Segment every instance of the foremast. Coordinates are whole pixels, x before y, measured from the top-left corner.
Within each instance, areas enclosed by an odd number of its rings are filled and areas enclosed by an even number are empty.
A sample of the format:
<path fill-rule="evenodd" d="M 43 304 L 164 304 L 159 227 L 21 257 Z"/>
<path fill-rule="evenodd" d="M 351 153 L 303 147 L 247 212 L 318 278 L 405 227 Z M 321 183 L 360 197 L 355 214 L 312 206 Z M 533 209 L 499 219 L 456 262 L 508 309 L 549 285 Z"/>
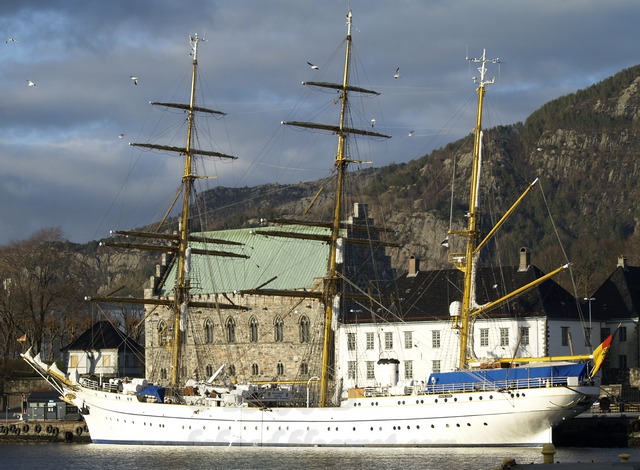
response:
<path fill-rule="evenodd" d="M 345 58 L 342 84 L 336 84 L 320 82 L 304 82 L 305 85 L 336 89 L 341 91 L 340 102 L 340 113 L 338 126 L 294 121 L 283 121 L 284 124 L 308 128 L 334 131 L 338 137 L 337 150 L 334 163 L 336 171 L 336 186 L 334 200 L 333 220 L 331 226 L 329 258 L 328 270 L 324 285 L 323 297 L 325 308 L 322 362 L 320 374 L 320 392 L 319 405 L 323 407 L 327 405 L 327 394 L 332 347 L 333 343 L 332 338 L 333 306 L 338 290 L 339 277 L 337 256 L 338 248 L 338 241 L 341 235 L 341 216 L 343 208 L 343 189 L 345 176 L 349 163 L 355 162 L 347 158 L 346 151 L 347 140 L 350 134 L 386 138 L 390 136 L 371 131 L 346 127 L 349 107 L 348 92 L 355 92 L 378 95 L 378 92 L 349 85 L 349 79 L 352 43 L 351 28 L 352 24 L 352 11 L 347 13 L 347 29 Z"/>
<path fill-rule="evenodd" d="M 213 151 L 194 148 L 196 113 L 224 115 L 225 113 L 195 105 L 198 66 L 197 55 L 199 43 L 205 40 L 196 34 L 189 37 L 192 60 L 192 76 L 189 103 L 151 102 L 151 104 L 188 111 L 185 147 L 181 147 L 146 143 L 129 143 L 133 146 L 179 153 L 184 156 L 184 164 L 181 189 L 182 197 L 182 205 L 179 218 L 178 234 L 169 234 L 123 231 L 114 231 L 115 234 L 154 240 L 161 244 L 138 244 L 107 241 L 101 244 L 132 249 L 152 250 L 172 253 L 175 257 L 177 270 L 172 298 L 149 298 L 141 299 L 106 297 L 88 299 L 100 302 L 116 302 L 158 305 L 166 306 L 172 313 L 173 336 L 170 386 L 175 389 L 179 386 L 182 353 L 183 333 L 186 326 L 186 315 L 188 307 L 218 308 L 243 308 L 236 306 L 221 304 L 216 301 L 206 302 L 191 300 L 190 261 L 192 254 L 246 258 L 249 256 L 203 248 L 190 248 L 190 242 L 197 242 L 203 244 L 238 244 L 201 236 L 197 237 L 190 235 L 190 203 L 195 179 L 199 177 L 193 172 L 193 157 L 197 155 L 233 159 L 237 157 Z M 160 225 L 164 223 L 174 205 L 168 209 Z M 180 192 L 174 200 L 174 204 L 179 200 Z"/>

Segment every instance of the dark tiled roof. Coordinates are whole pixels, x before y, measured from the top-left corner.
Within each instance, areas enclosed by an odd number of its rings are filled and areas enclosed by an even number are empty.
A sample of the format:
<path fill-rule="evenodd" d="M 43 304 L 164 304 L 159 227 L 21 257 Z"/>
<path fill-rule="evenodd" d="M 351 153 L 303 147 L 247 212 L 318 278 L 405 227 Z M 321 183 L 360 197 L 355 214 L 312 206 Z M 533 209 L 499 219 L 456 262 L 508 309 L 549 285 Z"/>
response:
<path fill-rule="evenodd" d="M 41 391 L 33 392 L 28 396 L 27 401 L 32 403 L 39 402 L 47 402 L 51 401 L 58 402 L 62 402 L 60 395 L 61 394 L 54 390 L 49 390 L 45 391 Z"/>
<path fill-rule="evenodd" d="M 594 317 L 605 320 L 611 320 L 631 318 L 637 318 L 640 310 L 640 267 L 622 266 L 618 266 L 609 277 L 595 292 L 593 296 L 592 311 Z"/>
<path fill-rule="evenodd" d="M 127 351 L 139 353 L 143 351 L 143 347 L 135 341 L 127 337 L 119 330 L 107 321 L 102 321 L 96 323 L 89 329 L 83 333 L 75 340 L 68 345 L 60 349 L 64 352 L 70 350 L 80 350 L 84 351 L 106 349 L 117 349 L 121 352 Z"/>
<path fill-rule="evenodd" d="M 453 301 L 462 301 L 463 272 L 457 269 L 444 269 L 442 270 L 418 271 L 415 276 L 404 275 L 397 280 L 388 295 L 392 299 L 390 309 L 394 314 L 384 313 L 381 308 L 377 313 L 386 320 L 393 321 L 392 315 L 399 321 L 441 320 L 450 318 L 449 307 Z M 548 280 L 486 313 L 496 318 L 510 318 L 528 316 L 545 316 L 549 318 L 579 318 L 578 309 L 575 298 L 568 292 L 552 280 Z M 545 274 L 533 265 L 524 271 L 518 271 L 518 267 L 510 266 L 498 268 L 486 267 L 479 269 L 477 275 L 476 296 L 478 304 L 484 304 L 497 299 L 541 277 Z M 371 318 L 350 318 L 346 322 L 371 322 Z"/>

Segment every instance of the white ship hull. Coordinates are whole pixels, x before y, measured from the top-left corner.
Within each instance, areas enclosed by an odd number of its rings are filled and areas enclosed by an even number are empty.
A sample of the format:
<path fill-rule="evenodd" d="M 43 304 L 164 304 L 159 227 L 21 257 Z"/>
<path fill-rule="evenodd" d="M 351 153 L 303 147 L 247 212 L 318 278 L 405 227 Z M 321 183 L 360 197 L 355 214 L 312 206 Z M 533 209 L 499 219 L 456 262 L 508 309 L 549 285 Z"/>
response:
<path fill-rule="evenodd" d="M 65 388 L 65 396 L 82 410 L 93 442 L 109 444 L 263 446 L 533 446 L 551 442 L 551 430 L 554 425 L 585 410 L 598 396 L 599 388 L 590 386 L 570 387 L 565 386 L 512 390 L 457 393 L 442 395 L 413 395 L 348 399 L 339 407 L 312 408 L 300 407 L 269 408 L 183 405 L 159 403 L 140 403 L 136 396 L 89 389 L 79 386 L 72 390 Z"/>

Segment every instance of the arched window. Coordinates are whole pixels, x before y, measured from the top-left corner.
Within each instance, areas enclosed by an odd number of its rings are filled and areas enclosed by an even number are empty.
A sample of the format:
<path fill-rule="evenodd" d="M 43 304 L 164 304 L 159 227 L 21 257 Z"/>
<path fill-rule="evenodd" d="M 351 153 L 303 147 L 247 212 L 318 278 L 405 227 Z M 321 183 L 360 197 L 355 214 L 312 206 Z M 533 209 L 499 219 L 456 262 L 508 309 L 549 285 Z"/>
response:
<path fill-rule="evenodd" d="M 167 346 L 169 343 L 168 336 L 169 338 L 169 333 L 167 325 L 165 321 L 161 319 L 158 323 L 157 329 L 158 335 L 158 342 L 159 346 Z"/>
<path fill-rule="evenodd" d="M 161 379 L 167 379 L 167 369 L 165 368 L 161 368 L 160 373 Z"/>
<path fill-rule="evenodd" d="M 277 369 L 276 371 L 277 375 L 282 376 L 283 376 L 285 372 L 284 370 L 284 366 L 282 362 L 278 362 L 276 369 Z"/>
<path fill-rule="evenodd" d="M 253 363 L 251 367 L 253 377 L 254 376 L 258 376 L 259 374 L 259 367 L 257 363 Z"/>
<path fill-rule="evenodd" d="M 310 343 L 310 322 L 307 316 L 303 315 L 300 319 L 299 324 L 299 335 L 301 343 Z"/>
<path fill-rule="evenodd" d="M 207 379 L 213 376 L 213 367 L 211 364 L 207 364 L 205 369 L 207 377 L 205 378 Z"/>
<path fill-rule="evenodd" d="M 249 339 L 251 343 L 257 343 L 258 341 L 258 323 L 257 319 L 253 316 L 252 316 L 249 321 L 249 325 L 250 337 Z"/>
<path fill-rule="evenodd" d="M 205 321 L 204 326 L 204 332 L 205 344 L 209 344 L 213 343 L 214 334 L 213 325 L 213 321 L 209 318 L 208 317 Z"/>
<path fill-rule="evenodd" d="M 235 343 L 236 340 L 235 335 L 235 322 L 233 318 L 229 317 L 226 322 L 226 337 L 227 343 Z"/>
<path fill-rule="evenodd" d="M 308 365 L 306 362 L 302 362 L 300 365 L 300 374 L 304 376 L 308 375 L 309 371 L 308 369 Z"/>
<path fill-rule="evenodd" d="M 274 341 L 277 342 L 283 342 L 284 338 L 284 323 L 280 317 L 278 316 L 277 315 L 274 321 Z"/>
<path fill-rule="evenodd" d="M 234 365 L 230 365 L 228 368 L 228 375 L 232 377 L 235 377 L 236 375 L 236 370 Z"/>

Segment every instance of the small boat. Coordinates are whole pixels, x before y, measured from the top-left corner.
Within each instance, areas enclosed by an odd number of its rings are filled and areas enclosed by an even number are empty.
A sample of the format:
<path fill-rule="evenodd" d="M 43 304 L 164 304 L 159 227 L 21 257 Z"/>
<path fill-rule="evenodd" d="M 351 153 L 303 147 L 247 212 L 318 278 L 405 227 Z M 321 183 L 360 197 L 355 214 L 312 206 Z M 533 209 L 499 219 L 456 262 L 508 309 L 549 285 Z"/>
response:
<path fill-rule="evenodd" d="M 478 114 L 475 135 L 474 163 L 465 253 L 456 258 L 456 266 L 465 272 L 465 292 L 458 307 L 460 363 L 456 371 L 433 373 L 422 387 L 374 387 L 363 390 L 341 391 L 331 368 L 334 351 L 335 306 L 339 304 L 337 285 L 341 272 L 340 248 L 345 234 L 342 214 L 342 181 L 349 163 L 347 140 L 354 135 L 378 138 L 389 137 L 372 130 L 347 127 L 348 95 L 375 92 L 349 84 L 352 17 L 350 10 L 347 16 L 346 56 L 342 83 L 308 82 L 312 87 L 338 90 L 341 110 L 337 126 L 288 120 L 285 125 L 330 131 L 338 136 L 338 150 L 335 158 L 336 184 L 333 218 L 323 239 L 329 246 L 328 272 L 318 291 L 296 293 L 303 298 L 313 298 L 324 307 L 323 341 L 319 371 L 309 371 L 302 384 L 216 383 L 223 365 L 204 382 L 180 377 L 185 314 L 190 309 L 234 309 L 242 313 L 242 305 L 193 296 L 190 278 L 191 256 L 225 255 L 221 252 L 199 248 L 207 241 L 207 235 L 189 233 L 189 197 L 194 176 L 190 160 L 195 153 L 228 159 L 232 156 L 195 149 L 192 144 L 192 124 L 198 112 L 214 112 L 194 105 L 198 36 L 192 37 L 193 77 L 190 104 L 158 103 L 187 111 L 189 129 L 186 147 L 152 146 L 185 155 L 183 201 L 180 228 L 176 235 L 155 235 L 166 242 L 157 250 L 172 253 L 174 287 L 165 291 L 166 295 L 140 300 L 146 305 L 171 310 L 173 339 L 166 343 L 173 357 L 167 387 L 143 378 L 101 380 L 61 371 L 28 351 L 22 357 L 53 386 L 68 403 L 79 407 L 94 443 L 109 444 L 227 446 L 533 446 L 551 442 L 551 427 L 588 409 L 600 394 L 586 355 L 579 361 L 551 361 L 548 357 L 520 365 L 509 363 L 499 369 L 471 369 L 468 362 L 469 317 L 483 307 L 473 305 L 473 286 L 478 248 L 476 193 L 479 177 L 482 113 L 487 58 L 479 58 Z M 310 399 L 309 392 L 312 383 L 319 388 L 318 399 Z M 94 301 L 132 301 L 110 297 Z M 126 236 L 153 236 L 121 231 Z M 386 364 L 391 368 L 397 366 L 391 358 Z M 264 288 L 252 293 L 264 294 Z"/>

